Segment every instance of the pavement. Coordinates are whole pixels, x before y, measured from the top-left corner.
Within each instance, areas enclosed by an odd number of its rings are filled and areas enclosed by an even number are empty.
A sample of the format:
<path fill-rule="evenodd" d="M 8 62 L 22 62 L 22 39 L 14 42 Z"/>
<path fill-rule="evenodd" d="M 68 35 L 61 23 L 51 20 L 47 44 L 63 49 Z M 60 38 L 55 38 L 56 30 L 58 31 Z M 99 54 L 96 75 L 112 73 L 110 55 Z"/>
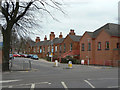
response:
<path fill-rule="evenodd" d="M 119 77 L 118 76 L 118 68 L 116 67 L 95 66 L 79 65 L 73 65 L 73 67 L 72 69 L 68 69 L 68 64 L 61 64 L 60 62 L 58 67 L 56 67 L 54 66 L 54 62 L 49 62 L 42 59 L 38 60 L 34 60 L 26 58 L 17 58 L 14 60 L 18 60 L 22 62 L 25 60 L 27 63 L 27 61 L 31 61 L 31 65 L 32 69 L 30 70 L 24 71 L 14 71 L 14 70 L 10 72 L 6 72 L 2 73 L 2 81 L 0 81 L 1 84 L 2 82 L 2 88 L 13 88 L 11 89 L 18 88 L 28 88 L 32 90 L 33 90 L 36 88 L 61 88 L 65 89 L 76 88 L 112 88 L 119 88 L 118 81 Z M 20 62 L 19 64 L 15 66 L 21 66 Z"/>

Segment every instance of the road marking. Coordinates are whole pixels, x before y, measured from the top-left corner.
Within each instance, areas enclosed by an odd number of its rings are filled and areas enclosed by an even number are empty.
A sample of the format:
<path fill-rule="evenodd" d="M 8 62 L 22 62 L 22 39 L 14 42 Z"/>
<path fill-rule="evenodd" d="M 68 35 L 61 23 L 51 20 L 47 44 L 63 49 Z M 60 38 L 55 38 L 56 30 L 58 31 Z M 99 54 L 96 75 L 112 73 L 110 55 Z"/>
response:
<path fill-rule="evenodd" d="M 52 83 L 47 83 L 50 85 Z"/>
<path fill-rule="evenodd" d="M 5 83 L 12 82 L 21 81 L 19 80 L 6 80 L 4 81 L 0 81 L 0 83 Z"/>
<path fill-rule="evenodd" d="M 10 86 L 7 88 L 12 88 L 14 86 Z"/>
<path fill-rule="evenodd" d="M 28 83 L 30 84 L 24 84 L 14 85 L 14 87 L 23 86 L 31 85 L 31 90 L 33 90 L 32 87 L 35 87 L 33 83 Z M 37 84 L 49 84 L 50 85 L 52 83 L 46 82 L 41 82 L 39 83 L 34 83 Z M 10 87 L 8 86 L 1 86 L 4 87 Z M 12 85 L 12 87 L 13 87 L 13 86 Z"/>
<path fill-rule="evenodd" d="M 89 81 L 85 80 L 84 81 L 89 84 L 92 88 L 95 88 Z"/>
<path fill-rule="evenodd" d="M 31 89 L 29 90 L 34 90 L 35 86 L 34 82 L 31 86 Z"/>
<path fill-rule="evenodd" d="M 68 90 L 68 88 L 65 83 L 66 82 L 61 82 L 63 86 L 66 90 Z"/>
<path fill-rule="evenodd" d="M 110 86 L 107 88 L 119 88 L 120 86 Z"/>
<path fill-rule="evenodd" d="M 107 79 L 111 80 L 114 79 L 118 79 L 116 80 L 120 79 L 120 78 L 97 78 L 95 79 L 86 79 L 89 80 L 103 80 Z"/>

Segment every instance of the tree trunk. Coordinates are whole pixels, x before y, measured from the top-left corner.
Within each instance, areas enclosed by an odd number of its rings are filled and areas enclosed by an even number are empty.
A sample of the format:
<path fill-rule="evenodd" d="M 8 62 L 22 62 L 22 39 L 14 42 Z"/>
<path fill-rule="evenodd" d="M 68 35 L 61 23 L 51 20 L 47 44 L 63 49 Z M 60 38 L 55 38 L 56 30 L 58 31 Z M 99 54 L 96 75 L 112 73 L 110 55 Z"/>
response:
<path fill-rule="evenodd" d="M 7 27 L 6 30 L 3 31 L 3 43 L 2 54 L 3 52 L 2 57 L 2 71 L 9 71 L 9 57 L 10 47 L 10 43 L 11 31 L 12 27 L 10 26 L 11 27 Z"/>

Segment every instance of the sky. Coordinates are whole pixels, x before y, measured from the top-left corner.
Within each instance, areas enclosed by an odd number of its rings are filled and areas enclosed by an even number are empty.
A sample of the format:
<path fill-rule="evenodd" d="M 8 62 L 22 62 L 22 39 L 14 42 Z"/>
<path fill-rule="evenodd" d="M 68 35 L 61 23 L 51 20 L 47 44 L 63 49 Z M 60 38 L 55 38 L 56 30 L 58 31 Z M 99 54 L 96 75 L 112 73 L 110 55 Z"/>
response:
<path fill-rule="evenodd" d="M 55 33 L 55 37 L 59 37 L 60 32 L 62 32 L 64 38 L 68 34 L 69 34 L 70 29 L 74 29 L 77 36 L 78 35 L 83 35 L 85 31 L 94 31 L 104 25 L 108 23 L 118 23 L 118 4 L 119 0 L 63 0 L 64 4 L 63 9 L 66 14 L 64 14 L 58 11 L 52 10 L 54 11 L 51 11 L 54 16 L 60 21 L 58 22 L 54 20 L 48 15 L 43 16 L 43 22 L 41 23 L 41 27 L 43 28 L 40 28 L 41 32 L 37 32 L 41 35 L 37 35 L 31 36 L 33 40 L 34 40 L 36 36 L 39 36 L 42 42 L 44 40 L 44 36 L 47 35 L 47 39 L 49 39 L 49 36 L 50 32 L 54 32 Z"/>
<path fill-rule="evenodd" d="M 59 37 L 60 32 L 62 32 L 64 39 L 68 33 L 69 35 L 70 29 L 74 29 L 77 36 L 78 35 L 82 35 L 86 32 L 84 31 L 90 31 L 92 32 L 96 30 L 102 26 L 108 23 L 118 23 L 118 3 L 120 0 L 62 0 L 63 2 L 62 10 L 67 14 L 60 13 L 62 12 L 53 9 L 49 11 L 51 12 L 51 13 L 58 21 L 53 20 L 53 19 L 49 14 L 45 13 L 44 12 L 42 16 L 39 15 L 39 13 L 35 13 L 36 17 L 37 18 L 39 23 L 42 26 L 35 28 L 33 27 L 36 32 L 36 35 L 31 35 L 29 36 L 33 39 L 31 40 L 35 40 L 36 37 L 40 37 L 41 41 L 43 41 L 45 36 L 46 35 L 47 35 L 47 39 L 49 39 L 49 36 L 50 32 L 54 32 L 55 33 L 55 37 Z M 0 41 L 2 41 L 2 39 L 0 36 Z M 59 1 L 61 0 L 57 0 L 55 1 Z M 39 20 L 41 21 L 43 22 L 39 22 Z"/>

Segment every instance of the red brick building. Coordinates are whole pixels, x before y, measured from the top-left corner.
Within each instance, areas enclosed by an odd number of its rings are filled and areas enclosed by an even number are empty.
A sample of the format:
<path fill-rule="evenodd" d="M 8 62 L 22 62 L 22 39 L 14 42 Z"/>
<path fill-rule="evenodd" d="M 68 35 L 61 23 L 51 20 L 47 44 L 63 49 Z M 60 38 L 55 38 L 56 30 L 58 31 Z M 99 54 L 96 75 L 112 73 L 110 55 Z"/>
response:
<path fill-rule="evenodd" d="M 62 43 L 62 53 L 61 57 L 64 58 L 67 56 L 71 56 L 71 57 L 79 59 L 80 51 L 79 50 L 80 48 L 79 43 L 81 36 L 75 35 L 75 34 L 74 30 L 71 29 L 69 34 L 67 35 Z"/>
<path fill-rule="evenodd" d="M 62 32 L 60 32 L 59 38 L 55 38 L 55 36 L 54 32 L 51 32 L 50 35 L 50 40 L 47 40 L 46 36 L 45 35 L 44 41 L 40 41 L 40 39 L 38 36 L 35 41 L 36 42 L 31 42 L 28 47 L 27 51 L 30 51 L 28 52 L 32 54 L 36 54 L 40 57 L 38 58 L 45 58 L 45 57 L 50 55 L 52 52 L 53 57 L 60 58 L 58 59 L 63 58 L 64 58 L 69 55 L 70 56 L 74 57 L 72 56 L 76 55 L 76 57 L 79 57 L 79 53 L 80 53 L 79 49 L 80 45 L 79 47 L 79 41 L 81 36 L 79 36 L 75 35 L 75 34 L 74 30 L 70 30 L 70 33 L 65 37 L 67 38 L 63 38 Z"/>
<path fill-rule="evenodd" d="M 81 59 L 85 60 L 86 64 L 90 64 L 105 65 L 109 65 L 116 66 L 118 62 L 119 59 L 120 61 L 120 40 L 119 42 L 120 36 L 119 37 L 120 33 L 119 31 L 118 33 L 118 25 L 116 24 L 111 24 L 109 23 L 105 25 L 97 30 L 93 32 L 85 32 L 81 39 L 80 40 L 80 59 L 83 60 Z"/>

